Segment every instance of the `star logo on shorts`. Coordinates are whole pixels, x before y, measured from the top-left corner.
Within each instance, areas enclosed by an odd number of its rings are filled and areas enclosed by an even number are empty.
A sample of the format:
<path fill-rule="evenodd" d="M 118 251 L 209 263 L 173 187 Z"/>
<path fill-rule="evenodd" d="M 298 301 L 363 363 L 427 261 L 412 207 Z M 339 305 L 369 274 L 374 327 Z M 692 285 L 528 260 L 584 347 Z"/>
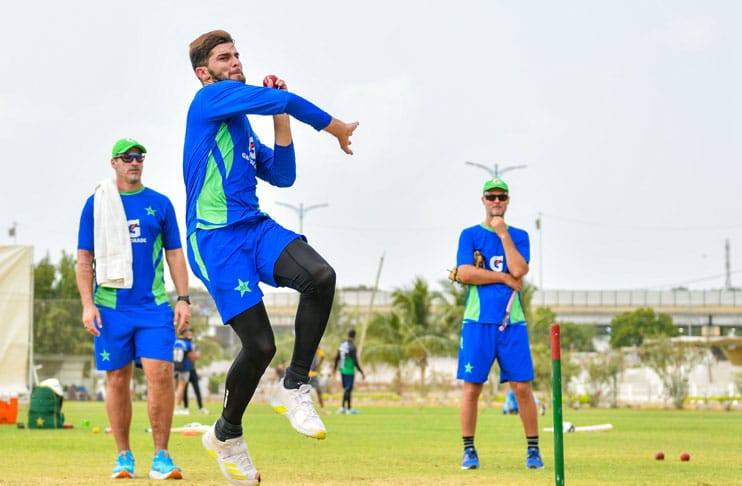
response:
<path fill-rule="evenodd" d="M 104 350 L 100 354 L 102 361 L 110 361 L 110 353 Z"/>
<path fill-rule="evenodd" d="M 473 367 L 470 362 L 465 365 L 465 372 L 468 373 L 472 373 Z"/>
<path fill-rule="evenodd" d="M 151 216 L 155 216 L 156 212 L 157 211 L 150 206 L 146 207 L 148 208 L 145 208 L 147 215 Z"/>
<path fill-rule="evenodd" d="M 243 297 L 246 292 L 251 292 L 251 290 L 249 287 L 249 281 L 244 282 L 240 279 L 238 279 L 238 286 L 233 289 L 240 292 L 240 297 Z"/>

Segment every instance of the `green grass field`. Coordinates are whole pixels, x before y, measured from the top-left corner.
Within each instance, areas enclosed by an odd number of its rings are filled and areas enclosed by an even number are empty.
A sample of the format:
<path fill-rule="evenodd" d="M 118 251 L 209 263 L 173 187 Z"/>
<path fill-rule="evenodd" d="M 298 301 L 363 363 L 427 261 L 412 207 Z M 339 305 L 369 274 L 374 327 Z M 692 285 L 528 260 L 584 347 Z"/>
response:
<path fill-rule="evenodd" d="M 324 415 L 328 432 L 328 440 L 316 441 L 300 436 L 291 429 L 287 421 L 261 402 L 249 405 L 244 424 L 251 454 L 262 475 L 263 484 L 290 485 L 324 484 L 328 485 L 435 484 L 474 485 L 554 485 L 553 434 L 542 429 L 552 425 L 551 410 L 540 419 L 541 448 L 546 467 L 542 470 L 525 470 L 525 441 L 518 416 L 503 416 L 498 408 L 484 408 L 480 413 L 476 443 L 482 464 L 480 470 L 464 471 L 459 469 L 462 450 L 456 406 L 365 406 L 359 401 L 360 415 Z M 742 418 L 738 412 L 619 409 L 564 411 L 564 420 L 579 425 L 613 423 L 613 431 L 570 433 L 564 435 L 565 483 L 571 485 L 742 485 Z M 42 430 L 19 429 L 12 425 L 0 425 L 0 485 L 43 484 L 89 485 L 106 483 L 116 455 L 113 438 L 102 431 L 108 426 L 102 402 L 67 402 L 63 406 L 67 422 L 74 424 L 74 429 Z M 203 451 L 199 438 L 173 433 L 170 448 L 176 463 L 184 469 L 184 484 L 227 485 L 214 460 Z M 155 483 L 146 478 L 153 452 L 144 402 L 135 402 L 131 444 L 137 461 L 135 484 Z M 175 416 L 174 426 L 197 421 L 207 425 L 216 419 L 218 404 L 210 402 L 211 415 Z M 18 421 L 27 422 L 27 407 L 20 406 Z M 667 455 L 664 461 L 654 460 L 654 454 L 661 449 Z M 686 450 L 691 456 L 690 462 L 680 462 L 679 455 Z M 90 427 L 81 427 L 83 419 L 90 420 Z M 92 433 L 94 425 L 100 427 L 101 433 Z"/>

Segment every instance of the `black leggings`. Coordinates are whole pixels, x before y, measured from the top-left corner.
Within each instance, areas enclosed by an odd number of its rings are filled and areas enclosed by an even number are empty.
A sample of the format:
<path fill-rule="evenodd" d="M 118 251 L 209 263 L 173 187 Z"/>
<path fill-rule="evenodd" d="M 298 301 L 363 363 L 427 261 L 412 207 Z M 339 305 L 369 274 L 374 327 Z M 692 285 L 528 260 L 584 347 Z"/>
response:
<path fill-rule="evenodd" d="M 299 376 L 307 376 L 313 358 L 325 330 L 334 298 L 336 276 L 334 270 L 317 252 L 300 238 L 289 243 L 278 258 L 274 267 L 274 279 L 278 286 L 293 288 L 301 293 L 295 321 L 295 341 L 292 359 L 289 369 Z M 227 422 L 237 425 L 241 424 L 242 416 L 256 389 L 260 379 L 270 363 L 276 351 L 274 334 L 263 301 L 228 321 L 241 341 L 242 347 L 228 371 L 225 384 L 224 409 L 222 415 Z"/>

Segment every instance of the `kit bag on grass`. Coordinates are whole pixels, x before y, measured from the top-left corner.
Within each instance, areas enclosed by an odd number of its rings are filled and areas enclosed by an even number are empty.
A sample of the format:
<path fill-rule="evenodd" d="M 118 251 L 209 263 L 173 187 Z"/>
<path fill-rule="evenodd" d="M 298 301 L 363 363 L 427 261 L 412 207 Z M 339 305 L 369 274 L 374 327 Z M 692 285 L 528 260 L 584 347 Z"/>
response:
<path fill-rule="evenodd" d="M 63 403 L 63 397 L 55 392 L 53 388 L 45 386 L 38 386 L 33 389 L 31 396 L 29 412 L 28 427 L 32 429 L 55 428 L 63 428 L 65 417 L 61 410 Z"/>

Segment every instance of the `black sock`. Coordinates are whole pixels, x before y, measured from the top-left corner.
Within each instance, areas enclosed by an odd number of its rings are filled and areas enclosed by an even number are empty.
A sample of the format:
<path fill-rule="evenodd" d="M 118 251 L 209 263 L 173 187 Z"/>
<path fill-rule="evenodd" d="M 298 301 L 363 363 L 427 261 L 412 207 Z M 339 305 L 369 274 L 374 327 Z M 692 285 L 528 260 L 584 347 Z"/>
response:
<path fill-rule="evenodd" d="M 308 375 L 301 376 L 303 375 L 294 371 L 290 365 L 286 370 L 284 380 L 284 387 L 287 389 L 297 389 L 303 384 L 309 383 L 309 379 Z"/>
<path fill-rule="evenodd" d="M 471 447 L 474 447 L 474 436 L 462 436 L 462 438 L 465 450 Z"/>
<path fill-rule="evenodd" d="M 538 436 L 527 437 L 527 446 L 529 449 L 532 448 L 538 448 L 539 446 L 539 436 L 537 435 Z"/>
<path fill-rule="evenodd" d="M 214 427 L 214 431 L 215 435 L 218 440 L 223 441 L 243 435 L 243 430 L 241 424 L 236 425 L 230 423 L 225 420 L 223 416 L 220 416 L 216 423 Z"/>

